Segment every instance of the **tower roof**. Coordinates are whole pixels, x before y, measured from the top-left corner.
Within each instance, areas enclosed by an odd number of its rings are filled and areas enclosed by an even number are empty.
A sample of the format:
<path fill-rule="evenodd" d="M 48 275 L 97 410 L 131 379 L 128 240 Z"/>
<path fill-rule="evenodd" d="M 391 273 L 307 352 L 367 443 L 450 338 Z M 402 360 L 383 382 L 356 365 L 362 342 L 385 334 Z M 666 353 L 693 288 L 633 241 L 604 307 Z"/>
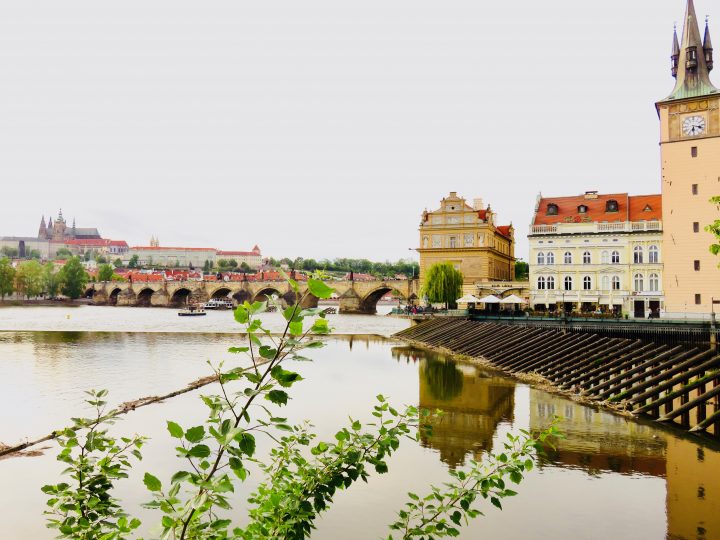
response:
<path fill-rule="evenodd" d="M 700 33 L 700 29 L 693 0 L 688 0 L 683 30 L 682 41 L 679 50 L 679 58 L 676 84 L 673 91 L 663 102 L 716 94 L 720 92 L 711 82 L 709 76 L 709 71 L 704 52 Z M 709 44 L 709 29 L 706 29 L 707 40 Z"/>

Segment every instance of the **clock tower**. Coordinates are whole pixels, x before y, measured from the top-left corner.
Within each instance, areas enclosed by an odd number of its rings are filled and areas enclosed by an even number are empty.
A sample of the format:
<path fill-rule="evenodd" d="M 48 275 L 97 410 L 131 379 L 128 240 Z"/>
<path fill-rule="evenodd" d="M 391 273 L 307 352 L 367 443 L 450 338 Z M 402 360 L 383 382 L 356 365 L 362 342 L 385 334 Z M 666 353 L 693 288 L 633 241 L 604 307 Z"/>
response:
<path fill-rule="evenodd" d="M 702 38 L 693 0 L 688 0 L 681 43 L 674 32 L 671 62 L 672 75 L 676 80 L 675 88 L 669 96 L 656 104 L 660 121 L 663 215 L 664 286 L 666 317 L 671 318 L 695 317 L 709 318 L 712 308 L 712 298 L 720 299 L 720 260 L 708 251 L 714 237 L 704 228 L 720 217 L 720 208 L 708 202 L 712 196 L 720 195 L 720 91 L 711 84 L 709 73 L 713 68 L 713 50 L 708 23 Z"/>

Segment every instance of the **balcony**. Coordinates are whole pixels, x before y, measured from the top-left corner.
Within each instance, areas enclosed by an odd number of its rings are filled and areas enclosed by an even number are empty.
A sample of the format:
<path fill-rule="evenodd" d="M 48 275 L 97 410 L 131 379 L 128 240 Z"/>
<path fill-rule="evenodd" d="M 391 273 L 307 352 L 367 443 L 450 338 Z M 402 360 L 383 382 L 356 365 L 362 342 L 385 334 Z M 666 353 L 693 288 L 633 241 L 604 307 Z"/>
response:
<path fill-rule="evenodd" d="M 573 222 L 548 225 L 536 225 L 530 227 L 530 235 L 584 234 L 609 233 L 655 232 L 662 232 L 662 221 L 642 221 L 640 222 L 623 222 L 601 223 L 577 223 Z"/>

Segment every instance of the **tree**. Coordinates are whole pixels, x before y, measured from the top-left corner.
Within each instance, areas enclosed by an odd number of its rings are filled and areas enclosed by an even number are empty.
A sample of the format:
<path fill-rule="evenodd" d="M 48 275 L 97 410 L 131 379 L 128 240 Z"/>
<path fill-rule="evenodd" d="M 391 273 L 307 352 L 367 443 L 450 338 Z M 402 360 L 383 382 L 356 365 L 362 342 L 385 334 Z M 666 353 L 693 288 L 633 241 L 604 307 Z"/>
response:
<path fill-rule="evenodd" d="M 714 235 L 717 243 L 713 243 L 710 247 L 710 251 L 715 255 L 720 255 L 720 219 L 714 221 L 714 223 L 707 226 L 706 230 Z M 720 206 L 720 195 L 715 197 L 711 198 L 710 203 Z"/>
<path fill-rule="evenodd" d="M 42 295 L 45 289 L 44 284 L 44 273 L 42 265 L 36 260 L 31 260 L 22 263 L 18 266 L 15 277 L 15 287 L 18 292 L 27 298 L 34 298 Z"/>
<path fill-rule="evenodd" d="M 60 272 L 62 277 L 62 293 L 66 296 L 73 300 L 79 298 L 82 294 L 88 281 L 88 276 L 80 261 L 79 257 L 73 257 L 69 259 Z"/>
<path fill-rule="evenodd" d="M 133 254 L 135 255 L 132 255 L 129 261 L 128 266 L 129 268 L 134 269 L 138 267 L 139 261 L 139 257 L 137 254 Z"/>
<path fill-rule="evenodd" d="M 45 291 L 49 298 L 56 298 L 62 284 L 61 277 L 62 279 L 61 273 L 56 270 L 56 266 L 53 262 L 49 262 L 44 265 L 43 279 Z"/>
<path fill-rule="evenodd" d="M 108 282 L 113 280 L 114 270 L 112 266 L 108 264 L 104 264 L 99 267 L 98 272 L 98 280 L 102 282 Z"/>
<path fill-rule="evenodd" d="M 529 279 L 529 264 L 526 262 L 518 259 L 515 263 L 515 279 L 518 281 L 525 281 Z"/>
<path fill-rule="evenodd" d="M 11 258 L 15 258 L 17 257 L 19 252 L 17 248 L 15 248 L 7 246 L 3 246 L 0 250 L 0 254 L 1 254 L 6 257 Z"/>
<path fill-rule="evenodd" d="M 118 258 L 113 261 L 113 265 L 115 268 L 119 268 L 123 266 L 123 263 L 121 259 L 119 258 Z"/>
<path fill-rule="evenodd" d="M 7 257 L 0 258 L 0 300 L 4 301 L 5 296 L 12 294 L 14 290 L 15 270 Z"/>
<path fill-rule="evenodd" d="M 63 260 L 71 258 L 73 256 L 71 251 L 68 249 L 64 247 L 60 248 L 56 251 L 55 259 Z"/>
<path fill-rule="evenodd" d="M 445 304 L 446 309 L 456 308 L 456 300 L 462 295 L 463 277 L 462 273 L 456 269 L 450 262 L 438 263 L 430 267 L 426 276 L 423 286 L 423 292 L 431 303 L 440 303 Z"/>

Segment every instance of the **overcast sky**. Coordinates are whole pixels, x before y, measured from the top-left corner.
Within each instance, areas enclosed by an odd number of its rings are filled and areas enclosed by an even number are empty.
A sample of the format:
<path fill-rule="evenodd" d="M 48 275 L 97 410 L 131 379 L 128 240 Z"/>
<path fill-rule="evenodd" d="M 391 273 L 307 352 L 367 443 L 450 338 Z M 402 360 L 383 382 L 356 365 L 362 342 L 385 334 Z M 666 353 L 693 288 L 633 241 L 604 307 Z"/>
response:
<path fill-rule="evenodd" d="M 421 212 L 453 190 L 470 200 L 480 196 L 498 212 L 501 222 L 515 224 L 518 256 L 527 256 L 527 230 L 537 194 L 558 195 L 594 190 L 640 194 L 660 192 L 658 121 L 653 103 L 673 90 L 669 59 L 673 22 L 683 23 L 685 0 L 576 2 L 570 0 L 491 2 L 472 0 L 362 0 L 206 1 L 152 0 L 112 2 L 58 0 L 26 2 L 1 0 L 0 13 L 0 234 L 35 235 L 41 215 L 62 210 L 80 226 L 97 226 L 105 237 L 145 246 L 153 233 L 164 244 L 247 250 L 257 243 L 268 256 L 393 259 L 411 256 Z M 709 12 L 710 0 L 697 0 L 698 17 Z"/>

